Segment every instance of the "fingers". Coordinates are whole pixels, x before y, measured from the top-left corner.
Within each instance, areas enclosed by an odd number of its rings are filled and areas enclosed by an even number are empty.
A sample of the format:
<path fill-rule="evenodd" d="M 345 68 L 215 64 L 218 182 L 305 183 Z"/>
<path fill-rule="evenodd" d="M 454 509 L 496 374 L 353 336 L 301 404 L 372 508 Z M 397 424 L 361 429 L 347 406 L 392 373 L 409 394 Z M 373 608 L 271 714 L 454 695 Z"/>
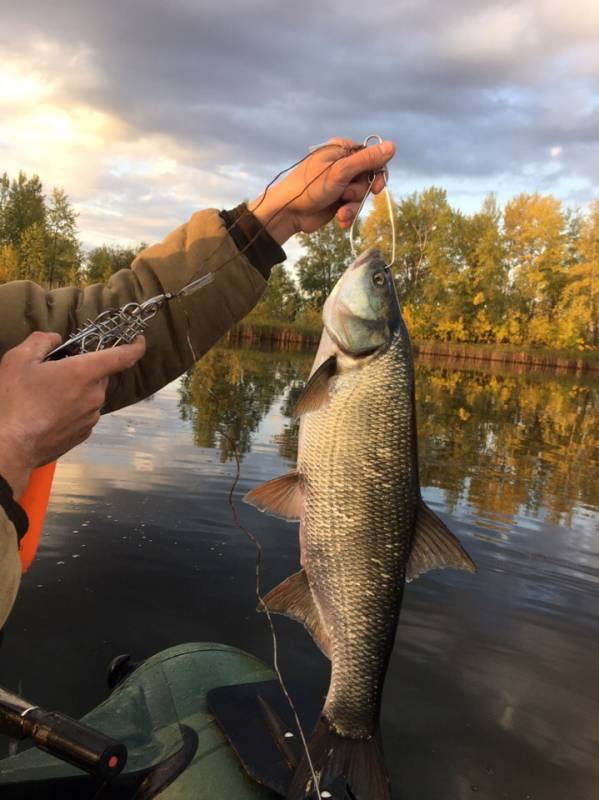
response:
<path fill-rule="evenodd" d="M 348 203 L 339 208 L 335 215 L 341 228 L 348 228 L 352 223 L 359 210 L 361 201 L 360 202 Z"/>
<path fill-rule="evenodd" d="M 390 141 L 384 141 L 383 144 L 366 147 L 359 150 L 338 161 L 332 169 L 336 171 L 336 177 L 345 182 L 349 183 L 362 173 L 367 173 L 382 169 L 395 153 L 395 145 Z"/>
<path fill-rule="evenodd" d="M 357 150 L 362 148 L 362 144 L 353 140 L 340 137 L 333 137 L 327 142 L 320 146 L 332 145 L 336 145 L 345 149 L 350 150 Z"/>
<path fill-rule="evenodd" d="M 340 200 L 343 203 L 362 200 L 366 194 L 369 188 L 370 182 L 368 179 L 367 175 L 363 174 L 349 184 L 342 193 Z"/>
<path fill-rule="evenodd" d="M 377 194 L 381 192 L 385 187 L 387 183 L 388 177 L 388 173 L 385 167 L 383 174 L 377 174 L 371 188 L 372 194 Z"/>
<path fill-rule="evenodd" d="M 46 356 L 62 342 L 61 336 L 57 333 L 36 331 L 28 336 L 24 341 L 10 352 L 13 356 L 17 356 L 29 361 L 43 361 Z"/>
<path fill-rule="evenodd" d="M 139 336 L 132 344 L 126 344 L 92 353 L 83 354 L 71 357 L 64 364 L 79 373 L 85 374 L 90 381 L 100 381 L 109 376 L 119 373 L 132 367 L 145 354 L 145 340 L 143 336 Z"/>

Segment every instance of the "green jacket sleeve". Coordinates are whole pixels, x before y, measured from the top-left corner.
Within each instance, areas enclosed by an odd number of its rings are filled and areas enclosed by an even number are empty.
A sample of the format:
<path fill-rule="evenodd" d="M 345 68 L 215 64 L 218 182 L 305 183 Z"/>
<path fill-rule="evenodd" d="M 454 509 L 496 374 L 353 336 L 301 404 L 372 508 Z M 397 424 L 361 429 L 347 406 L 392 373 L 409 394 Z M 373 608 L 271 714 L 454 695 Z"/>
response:
<path fill-rule="evenodd" d="M 193 295 L 167 304 L 150 323 L 146 332 L 147 352 L 134 368 L 111 379 L 104 411 L 111 411 L 133 403 L 153 393 L 184 372 L 257 303 L 266 288 L 266 279 L 239 250 L 218 210 L 206 210 L 195 213 L 189 221 L 166 237 L 161 243 L 148 247 L 137 256 L 130 270 L 120 270 L 104 285 L 93 285 L 82 289 L 62 288 L 48 291 L 31 282 L 21 281 L 0 285 L 0 356 L 36 330 L 58 332 L 64 339 L 80 326 L 104 310 L 133 301 L 140 302 L 163 292 L 175 292 L 196 277 L 215 271 L 214 281 Z M 273 263 L 284 258 L 284 252 L 277 247 Z"/>

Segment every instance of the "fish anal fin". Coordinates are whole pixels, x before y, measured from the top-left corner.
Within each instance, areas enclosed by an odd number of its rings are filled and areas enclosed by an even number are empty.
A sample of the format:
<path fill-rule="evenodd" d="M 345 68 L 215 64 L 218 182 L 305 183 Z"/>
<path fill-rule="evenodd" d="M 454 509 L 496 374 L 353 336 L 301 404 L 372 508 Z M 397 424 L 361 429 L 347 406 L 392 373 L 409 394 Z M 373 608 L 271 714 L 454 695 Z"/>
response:
<path fill-rule="evenodd" d="M 414 537 L 410 557 L 407 565 L 406 580 L 411 581 L 432 569 L 450 567 L 475 572 L 477 568 L 456 537 L 434 512 L 420 499 L 418 503 Z"/>
<path fill-rule="evenodd" d="M 283 581 L 264 598 L 264 603 L 270 612 L 283 614 L 303 624 L 311 635 L 316 643 L 325 655 L 330 659 L 330 641 L 320 614 L 316 605 L 304 570 L 303 569 Z"/>
<path fill-rule="evenodd" d="M 297 520 L 301 517 L 303 509 L 303 497 L 300 474 L 296 470 L 266 482 L 247 493 L 244 497 L 244 501 L 254 506 L 260 510 L 288 520 Z"/>
<path fill-rule="evenodd" d="M 330 389 L 330 382 L 337 372 L 337 357 L 333 355 L 323 362 L 313 374 L 310 378 L 298 400 L 293 412 L 293 417 L 298 417 L 305 413 L 317 410 L 327 403 L 329 399 Z"/>

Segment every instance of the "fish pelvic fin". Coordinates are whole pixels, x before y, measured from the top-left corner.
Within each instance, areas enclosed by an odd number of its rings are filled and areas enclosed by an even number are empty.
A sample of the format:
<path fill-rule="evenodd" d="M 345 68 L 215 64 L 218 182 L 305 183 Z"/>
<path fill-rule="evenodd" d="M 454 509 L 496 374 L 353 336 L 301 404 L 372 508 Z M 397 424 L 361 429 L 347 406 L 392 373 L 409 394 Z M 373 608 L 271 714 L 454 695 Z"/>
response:
<path fill-rule="evenodd" d="M 293 412 L 293 417 L 298 417 L 305 413 L 317 410 L 328 403 L 330 395 L 330 383 L 332 378 L 336 375 L 337 369 L 337 358 L 333 355 L 323 362 L 310 378 L 298 400 Z"/>
<path fill-rule="evenodd" d="M 300 474 L 295 470 L 286 474 L 268 481 L 244 495 L 244 501 L 269 514 L 289 520 L 298 520 L 301 516 L 303 509 L 303 495 Z"/>
<path fill-rule="evenodd" d="M 319 611 L 314 600 L 305 571 L 302 569 L 282 582 L 270 592 L 263 600 L 269 612 L 283 614 L 303 624 L 323 653 L 330 659 L 330 640 Z"/>
<path fill-rule="evenodd" d="M 457 538 L 433 511 L 420 498 L 417 508 L 415 531 L 411 552 L 406 571 L 406 578 L 408 582 L 433 569 L 450 567 L 469 571 L 476 572 L 476 566 L 462 546 Z"/>
<path fill-rule="evenodd" d="M 375 735 L 368 739 L 352 739 L 341 736 L 335 732 L 325 718 L 320 718 L 308 746 L 315 773 L 319 778 L 319 786 L 321 793 L 327 791 L 329 795 L 338 798 L 357 800 L 391 800 L 390 786 L 379 737 Z M 312 772 L 304 755 L 293 776 L 287 795 L 287 800 L 313 800 L 316 796 Z"/>

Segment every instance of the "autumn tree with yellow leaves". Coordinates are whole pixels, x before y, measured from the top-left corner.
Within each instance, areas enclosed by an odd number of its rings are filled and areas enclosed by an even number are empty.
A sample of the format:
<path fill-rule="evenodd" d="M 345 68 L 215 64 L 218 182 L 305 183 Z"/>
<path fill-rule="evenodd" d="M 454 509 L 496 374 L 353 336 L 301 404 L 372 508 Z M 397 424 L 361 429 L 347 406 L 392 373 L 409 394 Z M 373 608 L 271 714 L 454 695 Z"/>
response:
<path fill-rule="evenodd" d="M 492 194 L 486 198 L 478 212 L 467 215 L 451 206 L 444 188 L 433 186 L 391 201 L 396 236 L 394 272 L 406 321 L 414 339 L 587 350 L 599 347 L 599 199 L 584 210 L 565 208 L 557 198 L 539 193 L 520 193 L 501 208 Z M 39 176 L 29 177 L 22 172 L 12 180 L 5 174 L 0 176 L 0 283 L 27 278 L 49 287 L 107 281 L 116 270 L 129 267 L 139 248 L 100 246 L 85 255 L 77 237 L 76 216 L 64 191 L 57 188 L 46 198 Z M 320 311 L 336 280 L 352 259 L 348 233 L 332 223 L 313 234 L 298 237 L 305 251 L 293 271 L 279 264 L 272 272 L 271 285 L 258 309 L 261 322 L 288 323 L 302 319 L 318 326 Z M 360 249 L 375 245 L 388 257 L 393 250 L 386 197 L 377 194 L 367 217 L 361 222 L 357 243 Z"/>
<path fill-rule="evenodd" d="M 588 349 L 599 345 L 599 201 L 593 203 L 587 213 L 564 209 L 560 201 L 551 195 L 521 194 L 512 199 L 502 211 L 493 195 L 486 198 L 480 211 L 468 216 L 450 207 L 445 191 L 435 186 L 392 203 L 396 233 L 396 261 L 394 268 L 405 317 L 415 339 L 481 343 L 508 343 L 522 346 Z M 391 253 L 390 228 L 386 201 L 379 195 L 374 199 L 372 209 L 362 226 L 362 245 L 379 247 L 386 253 Z"/>

